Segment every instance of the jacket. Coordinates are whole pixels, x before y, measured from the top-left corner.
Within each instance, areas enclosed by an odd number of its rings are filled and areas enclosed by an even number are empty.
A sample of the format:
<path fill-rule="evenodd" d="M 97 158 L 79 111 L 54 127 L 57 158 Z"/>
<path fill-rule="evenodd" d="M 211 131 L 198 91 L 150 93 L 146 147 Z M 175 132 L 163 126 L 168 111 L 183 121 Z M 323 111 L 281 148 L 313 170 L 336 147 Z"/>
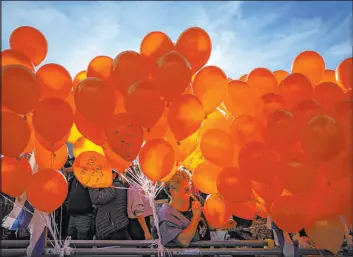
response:
<path fill-rule="evenodd" d="M 92 201 L 91 200 L 88 188 L 84 187 L 74 176 L 70 182 L 69 191 L 68 204 L 67 208 L 70 215 L 83 215 L 93 213 Z"/>
<path fill-rule="evenodd" d="M 97 232 L 97 236 L 99 240 L 103 240 L 113 233 L 118 231 L 127 227 L 129 223 L 129 220 L 127 214 L 127 190 L 123 189 L 108 188 L 100 189 L 95 189 L 91 188 L 89 191 L 93 204 L 97 205 L 96 228 Z M 119 182 L 118 178 L 113 181 L 113 185 L 117 187 L 125 187 Z"/>

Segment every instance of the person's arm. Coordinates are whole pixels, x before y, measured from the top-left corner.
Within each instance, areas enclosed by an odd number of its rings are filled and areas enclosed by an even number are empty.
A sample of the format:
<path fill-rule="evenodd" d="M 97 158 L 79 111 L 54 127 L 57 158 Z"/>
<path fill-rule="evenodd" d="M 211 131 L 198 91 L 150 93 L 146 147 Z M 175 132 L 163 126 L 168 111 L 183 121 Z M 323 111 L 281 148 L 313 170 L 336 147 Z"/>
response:
<path fill-rule="evenodd" d="M 139 215 L 138 217 L 137 215 L 137 219 L 144 232 L 145 240 L 151 240 L 152 238 L 151 234 L 146 223 L 145 219 L 143 215 Z"/>
<path fill-rule="evenodd" d="M 115 196 L 115 190 L 117 189 L 109 188 L 100 189 L 90 188 L 89 191 L 90 197 L 93 204 L 98 205 L 102 205 L 107 203 L 111 201 Z"/>

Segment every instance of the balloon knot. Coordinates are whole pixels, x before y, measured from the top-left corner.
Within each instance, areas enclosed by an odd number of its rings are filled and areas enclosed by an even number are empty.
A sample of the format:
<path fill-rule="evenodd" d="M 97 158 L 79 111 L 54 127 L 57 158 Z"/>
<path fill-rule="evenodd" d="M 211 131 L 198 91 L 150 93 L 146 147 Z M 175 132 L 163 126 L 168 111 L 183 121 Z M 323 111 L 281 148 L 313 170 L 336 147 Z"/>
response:
<path fill-rule="evenodd" d="M 170 102 L 167 102 L 166 105 L 167 108 L 171 107 L 170 106 Z"/>
<path fill-rule="evenodd" d="M 24 117 L 24 121 L 28 122 L 26 121 L 28 121 L 27 115 L 24 115 L 23 119 Z"/>
<path fill-rule="evenodd" d="M 204 118 L 205 119 L 209 118 L 208 117 L 207 113 Z"/>
<path fill-rule="evenodd" d="M 149 128 L 147 128 L 147 133 L 150 133 L 151 129 Z"/>
<path fill-rule="evenodd" d="M 177 145 L 180 145 L 181 143 L 179 139 L 177 142 Z"/>

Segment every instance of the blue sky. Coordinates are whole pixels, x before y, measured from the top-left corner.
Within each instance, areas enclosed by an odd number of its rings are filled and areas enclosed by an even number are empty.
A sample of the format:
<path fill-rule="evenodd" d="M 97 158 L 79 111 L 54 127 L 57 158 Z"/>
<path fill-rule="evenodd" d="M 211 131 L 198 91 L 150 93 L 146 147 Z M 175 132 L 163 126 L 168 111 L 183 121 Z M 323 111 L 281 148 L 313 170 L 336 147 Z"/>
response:
<path fill-rule="evenodd" d="M 341 2 L 337 1 L 327 2 L 290 2 L 286 1 L 260 2 L 190 2 L 168 2 L 164 1 L 148 2 L 51 2 L 3 2 L 2 11 L 2 49 L 9 48 L 8 40 L 11 33 L 17 26 L 28 25 L 38 28 L 48 38 L 49 50 L 45 63 L 55 62 L 66 67 L 73 77 L 80 70 L 86 69 L 90 60 L 99 54 L 114 57 L 123 50 L 138 50 L 140 43 L 144 36 L 151 31 L 158 30 L 166 32 L 174 42 L 183 30 L 191 26 L 199 26 L 207 30 L 212 39 L 213 47 L 209 65 L 216 65 L 223 69 L 229 77 L 237 78 L 257 67 L 265 67 L 273 70 L 282 69 L 289 70 L 292 61 L 297 54 L 305 50 L 316 50 L 325 58 L 327 68 L 334 69 L 340 61 L 352 55 L 352 1 Z"/>

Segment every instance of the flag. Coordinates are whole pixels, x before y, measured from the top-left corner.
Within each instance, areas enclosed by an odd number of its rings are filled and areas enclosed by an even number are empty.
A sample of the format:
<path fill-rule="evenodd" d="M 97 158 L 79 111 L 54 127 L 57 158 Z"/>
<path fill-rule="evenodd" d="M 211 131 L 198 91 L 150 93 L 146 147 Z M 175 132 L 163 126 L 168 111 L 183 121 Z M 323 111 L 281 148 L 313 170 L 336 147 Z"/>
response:
<path fill-rule="evenodd" d="M 46 225 L 49 221 L 49 215 L 45 213 L 43 213 L 37 210 L 35 210 L 32 218 L 31 223 L 30 229 L 31 235 L 30 243 L 26 250 L 27 256 L 28 257 L 33 257 L 42 256 L 45 245 L 46 235 Z"/>

